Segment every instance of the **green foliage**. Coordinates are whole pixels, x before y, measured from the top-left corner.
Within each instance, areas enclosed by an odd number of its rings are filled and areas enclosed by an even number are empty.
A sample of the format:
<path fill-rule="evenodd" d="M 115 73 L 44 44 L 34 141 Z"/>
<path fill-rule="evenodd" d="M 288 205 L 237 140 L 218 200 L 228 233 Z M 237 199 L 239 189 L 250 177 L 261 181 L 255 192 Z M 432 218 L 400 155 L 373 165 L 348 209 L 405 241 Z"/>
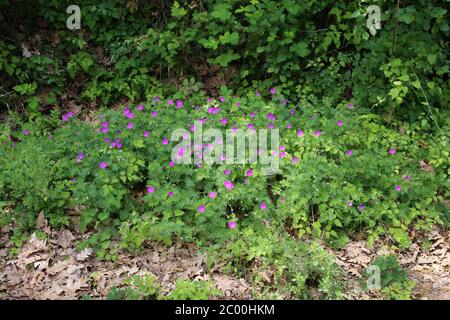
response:
<path fill-rule="evenodd" d="M 371 265 L 379 268 L 380 274 L 381 296 L 386 299 L 397 300 L 409 300 L 411 297 L 411 293 L 415 286 L 415 282 L 409 279 L 407 273 L 399 264 L 395 255 L 390 254 L 385 256 L 380 256 L 375 259 Z M 366 277 L 370 276 L 366 271 L 365 275 Z"/>
<path fill-rule="evenodd" d="M 222 292 L 214 287 L 212 283 L 207 281 L 196 281 L 182 280 L 180 279 L 176 281 L 175 288 L 164 298 L 167 300 L 208 300 L 214 296 L 218 296 L 222 295 Z"/>
<path fill-rule="evenodd" d="M 255 81 L 261 81 L 267 86 L 280 85 L 290 97 L 310 94 L 330 96 L 334 103 L 343 97 L 352 98 L 355 104 L 370 106 L 392 119 L 392 115 L 414 121 L 425 111 L 434 129 L 445 120 L 437 114 L 449 103 L 448 86 L 449 61 L 447 53 L 449 28 L 446 20 L 447 8 L 438 0 L 402 1 L 399 6 L 394 2 L 380 0 L 375 2 L 381 9 L 381 29 L 373 36 L 366 27 L 368 2 L 364 1 L 308 1 L 300 3 L 291 0 L 275 1 L 226 2 L 211 0 L 193 4 L 187 1 L 173 1 L 164 5 L 159 2 L 139 2 L 118 0 L 108 1 L 83 0 L 78 3 L 83 12 L 83 34 L 75 34 L 65 28 L 67 2 L 39 0 L 36 6 L 19 5 L 13 13 L 31 25 L 38 14 L 58 32 L 61 43 L 54 49 L 48 38 L 44 43 L 41 54 L 24 59 L 15 45 L 0 42 L 1 52 L 7 63 L 0 63 L 0 69 L 6 70 L 9 85 L 37 82 L 40 89 L 49 88 L 61 97 L 64 82 L 82 71 L 90 80 L 78 82 L 78 91 L 81 97 L 106 105 L 125 96 L 132 100 L 145 98 L 150 89 L 148 83 L 156 79 L 171 79 L 173 75 L 188 74 L 200 79 L 205 74 L 199 70 L 218 68 L 220 73 L 228 74 L 234 88 L 239 89 L 254 85 Z M 104 56 L 113 62 L 109 66 L 99 61 L 103 58 L 88 58 L 92 41 L 97 46 L 104 48 Z M 240 68 L 238 73 L 231 72 L 235 66 Z M 67 71 L 60 67 L 68 65 Z"/>
<path fill-rule="evenodd" d="M 134 276 L 125 280 L 123 286 L 119 287 L 115 287 L 110 290 L 107 295 L 107 300 L 207 300 L 214 296 L 218 296 L 222 295 L 222 292 L 214 287 L 212 283 L 208 281 L 194 281 L 178 279 L 173 290 L 167 295 L 163 295 L 159 286 L 155 283 L 156 279 L 154 275 L 148 275 L 144 276 Z"/>
<path fill-rule="evenodd" d="M 378 116 L 365 114 L 363 110 L 349 109 L 346 104 L 331 106 L 328 100 L 303 102 L 298 105 L 286 105 L 279 92 L 269 102 L 253 94 L 239 98 L 224 89 L 221 107 L 227 114 L 228 122 L 244 128 L 250 120 L 256 128 L 265 128 L 269 122 L 266 115 L 277 114 L 276 126 L 280 128 L 281 144 L 285 150 L 277 176 L 262 175 L 263 163 L 240 166 L 217 164 L 198 167 L 194 164 L 169 166 L 175 141 L 166 145 L 161 143 L 163 138 L 169 138 L 175 128 L 188 128 L 199 119 L 212 117 L 205 128 L 224 128 L 219 116 L 211 116 L 210 111 L 216 100 L 194 108 L 185 100 L 181 109 L 168 104 L 168 100 L 151 99 L 141 112 L 132 106 L 133 119 L 126 118 L 120 110 L 106 110 L 99 115 L 99 123 L 95 126 L 70 118 L 59 128 L 52 131 L 47 129 L 52 120 L 45 122 L 40 118 L 32 122 L 14 125 L 20 130 L 11 132 L 17 142 L 5 141 L 0 147 L 2 201 L 14 203 L 13 218 L 25 230 L 32 229 L 37 215 L 42 211 L 53 226 L 68 225 L 68 210 L 80 210 L 82 231 L 92 228 L 102 232 L 92 237 L 91 243 L 98 247 L 100 256 L 114 258 L 115 252 L 109 252 L 110 240 L 120 234 L 123 248 L 138 250 L 147 239 L 171 244 L 174 240 L 221 243 L 227 234 L 226 223 L 238 217 L 243 226 L 252 226 L 262 220 L 269 221 L 274 228 L 290 228 L 298 237 L 311 236 L 324 239 L 334 246 L 341 247 L 354 232 L 365 232 L 371 244 L 381 236 L 390 235 L 402 249 L 409 246 L 408 228 L 413 226 L 418 230 L 427 230 L 435 223 L 445 224 L 448 220 L 448 212 L 442 210 L 448 166 L 447 135 L 434 135 L 429 148 L 420 143 L 414 129 L 405 124 L 399 123 L 404 133 L 384 127 Z M 256 251 L 248 256 L 250 260 L 268 250 L 263 237 L 250 246 Z M 418 165 L 423 158 L 433 164 L 433 172 L 421 171 Z M 224 193 L 224 180 L 230 180 L 236 185 L 233 190 Z M 263 200 L 269 205 L 264 211 L 258 207 Z M 102 122 L 108 123 L 107 132 L 101 133 Z M 246 171 L 251 168 L 254 176 L 245 178 Z M 205 205 L 205 212 L 199 214 L 197 207 Z M 218 194 L 216 198 L 207 197 L 212 190 Z M 155 191 L 148 194 L 146 186 L 153 186 Z M 98 168 L 103 161 L 109 166 L 105 169 Z M 227 169 L 233 171 L 229 177 L 222 173 Z M 389 154 L 390 147 L 396 149 L 396 154 Z M 255 112 L 254 119 L 248 118 L 251 112 Z M 126 127 L 131 122 L 135 125 L 131 129 Z M 299 136 L 297 130 L 303 130 L 303 135 Z M 296 156 L 298 163 L 291 162 Z M 314 135 L 319 129 L 320 137 Z"/>
<path fill-rule="evenodd" d="M 124 287 L 115 287 L 110 290 L 107 295 L 107 300 L 156 300 L 161 296 L 160 287 L 155 283 L 156 279 L 154 275 L 137 276 L 137 275 L 124 280 Z"/>

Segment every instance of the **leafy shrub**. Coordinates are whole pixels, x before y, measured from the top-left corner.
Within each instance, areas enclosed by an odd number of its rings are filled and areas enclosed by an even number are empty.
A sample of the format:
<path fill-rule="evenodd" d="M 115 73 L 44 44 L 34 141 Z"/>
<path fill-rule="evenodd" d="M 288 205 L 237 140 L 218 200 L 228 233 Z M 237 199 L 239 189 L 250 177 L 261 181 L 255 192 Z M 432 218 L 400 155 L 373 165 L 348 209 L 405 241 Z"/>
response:
<path fill-rule="evenodd" d="M 243 92 L 258 80 L 262 86 L 281 86 L 289 96 L 313 94 L 332 98 L 334 104 L 343 98 L 352 98 L 356 104 L 371 106 L 391 120 L 394 115 L 403 119 L 416 120 L 425 111 L 434 131 L 445 122 L 445 107 L 448 103 L 448 59 L 446 51 L 449 28 L 445 17 L 448 11 L 442 1 L 432 0 L 392 2 L 380 0 L 370 4 L 364 1 L 312 1 L 300 3 L 291 0 L 252 1 L 248 2 L 208 0 L 200 4 L 187 1 L 155 2 L 82 0 L 78 2 L 83 14 L 82 27 L 85 32 L 76 34 L 65 27 L 67 1 L 39 1 L 31 6 L 19 2 L 13 11 L 5 2 L 1 7 L 19 21 L 25 21 L 31 29 L 38 17 L 50 24 L 62 40 L 56 48 L 51 43 L 51 37 L 43 41 L 43 54 L 26 59 L 20 58 L 20 49 L 11 44 L 1 43 L 8 61 L 3 67 L 7 72 L 11 86 L 24 83 L 40 82 L 40 87 L 51 87 L 59 97 L 65 80 L 73 76 L 73 56 L 84 50 L 83 55 L 103 47 L 112 64 L 106 68 L 95 61 L 82 71 L 89 74 L 89 80 L 78 83 L 82 97 L 97 101 L 104 106 L 125 96 L 133 100 L 145 98 L 149 81 L 176 77 L 194 76 L 198 79 L 211 76 L 218 76 Z M 372 36 L 366 26 L 368 6 L 376 4 L 381 8 L 381 30 Z M 61 69 L 68 63 L 69 71 Z"/>

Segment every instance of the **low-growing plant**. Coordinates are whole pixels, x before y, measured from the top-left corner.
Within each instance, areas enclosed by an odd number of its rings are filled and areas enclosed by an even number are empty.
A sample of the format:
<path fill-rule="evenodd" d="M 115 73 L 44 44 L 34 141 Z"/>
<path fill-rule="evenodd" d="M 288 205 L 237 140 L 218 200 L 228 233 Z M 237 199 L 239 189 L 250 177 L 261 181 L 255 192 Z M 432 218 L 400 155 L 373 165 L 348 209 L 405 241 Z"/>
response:
<path fill-rule="evenodd" d="M 411 299 L 412 290 L 415 288 L 415 282 L 409 278 L 407 272 L 399 264 L 395 255 L 391 254 L 375 258 L 371 265 L 364 271 L 364 280 L 373 275 L 368 271 L 370 267 L 372 271 L 375 266 L 380 277 L 379 289 L 382 297 L 386 299 L 397 300 L 407 300 Z"/>

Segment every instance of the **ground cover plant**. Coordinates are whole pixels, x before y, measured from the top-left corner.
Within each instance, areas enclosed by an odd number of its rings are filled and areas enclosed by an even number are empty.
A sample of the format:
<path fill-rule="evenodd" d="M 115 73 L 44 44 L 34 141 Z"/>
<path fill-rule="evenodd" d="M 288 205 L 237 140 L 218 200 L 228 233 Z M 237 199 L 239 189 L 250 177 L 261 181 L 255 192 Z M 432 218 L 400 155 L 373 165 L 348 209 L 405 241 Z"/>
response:
<path fill-rule="evenodd" d="M 445 1 L 424 0 L 393 3 L 386 1 L 257 1 L 80 1 L 82 28 L 72 31 L 66 26 L 68 1 L 35 1 L 31 6 L 21 1 L 0 1 L 2 36 L 0 40 L 0 102 L 2 106 L 0 129 L 0 216 L 6 259 L 21 259 L 32 241 L 52 241 L 51 230 L 71 230 L 77 233 L 76 254 L 87 253 L 101 263 L 122 264 L 124 253 L 137 256 L 154 244 L 177 248 L 195 246 L 206 258 L 200 263 L 211 273 L 218 269 L 226 276 L 244 279 L 253 286 L 251 298 L 300 299 L 326 299 L 361 298 L 348 288 L 353 285 L 370 298 L 407 299 L 416 297 L 414 282 L 397 257 L 421 246 L 423 252 L 435 250 L 447 242 L 425 237 L 437 230 L 445 233 L 450 224 L 449 201 L 448 23 Z M 227 292 L 208 277 L 193 281 L 193 277 L 176 279 L 167 288 L 154 273 L 133 273 L 107 289 L 101 299 L 224 299 Z M 341 251 L 348 253 L 359 240 L 369 248 L 384 249 L 350 269 L 339 260 Z M 367 28 L 368 6 L 372 4 L 381 8 L 381 30 Z M 233 146 L 231 155 L 227 149 L 228 138 L 246 134 L 247 144 Z M 248 158 L 253 147 L 258 161 L 236 161 L 234 152 L 244 151 Z M 366 287 L 375 267 L 381 272 L 376 289 Z M 447 250 L 439 258 L 447 272 Z M 86 292 L 78 298 L 96 298 L 100 295 Z M 256 146 L 250 138 L 263 132 L 270 138 L 258 136 Z M 349 281 L 350 273 L 357 274 L 358 281 Z M 97 274 L 90 280 L 97 285 Z"/>

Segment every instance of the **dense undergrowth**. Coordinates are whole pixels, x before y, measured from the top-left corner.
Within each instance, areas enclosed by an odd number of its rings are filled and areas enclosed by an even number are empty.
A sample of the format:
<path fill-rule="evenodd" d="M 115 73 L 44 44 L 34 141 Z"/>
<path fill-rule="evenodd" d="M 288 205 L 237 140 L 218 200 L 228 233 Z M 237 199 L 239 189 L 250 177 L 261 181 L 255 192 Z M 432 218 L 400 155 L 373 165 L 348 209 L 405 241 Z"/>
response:
<path fill-rule="evenodd" d="M 318 289 L 321 298 L 342 298 L 342 273 L 322 245 L 339 249 L 355 238 L 367 240 L 371 246 L 381 237 L 400 250 L 410 247 L 411 233 L 423 233 L 434 225 L 449 227 L 450 216 L 446 202 L 449 196 L 448 28 L 446 1 L 427 0 L 394 2 L 384 1 L 245 1 L 77 1 L 82 11 L 82 29 L 69 31 L 66 27 L 68 1 L 26 1 L 0 0 L 0 97 L 2 122 L 0 126 L 0 207 L 6 209 L 0 216 L 0 225 L 14 224 L 13 243 L 19 247 L 36 227 L 36 219 L 42 214 L 54 228 L 71 226 L 70 216 L 79 216 L 79 229 L 92 235 L 78 246 L 94 248 L 98 258 L 115 260 L 119 249 L 139 251 L 149 240 L 168 244 L 194 242 L 208 255 L 208 267 L 223 262 L 223 271 L 250 278 L 262 288 L 261 297 L 312 298 L 311 288 Z M 213 127 L 224 131 L 279 130 L 280 144 L 260 153 L 277 158 L 279 170 L 267 176 L 265 164 L 178 164 L 171 159 L 173 147 L 180 155 L 189 151 L 170 138 L 176 129 L 185 129 L 185 142 L 194 136 L 201 124 L 203 131 Z M 109 298 L 204 298 L 217 293 L 208 286 L 181 281 L 173 294 L 163 297 L 153 278 L 131 278 L 124 288 L 114 288 Z M 395 276 L 383 284 L 385 298 L 408 298 L 411 286 L 394 260 L 387 258 L 372 262 L 384 270 L 395 270 Z M 372 34 L 366 26 L 368 5 L 379 4 L 382 14 L 381 29 Z M 219 140 L 192 142 L 196 151 L 208 152 L 225 143 Z M 261 269 L 274 275 L 270 285 L 261 276 Z"/>
<path fill-rule="evenodd" d="M 442 159 L 448 158 L 447 135 L 417 135 L 418 128 L 402 122 L 390 128 L 381 125 L 379 116 L 368 114 L 364 108 L 346 103 L 331 107 L 327 101 L 303 100 L 296 104 L 289 103 L 273 87 L 271 100 L 265 100 L 256 92 L 243 97 L 236 97 L 226 93 L 217 100 L 209 99 L 201 106 L 192 106 L 182 101 L 157 97 L 136 106 L 102 110 L 95 120 L 87 123 L 79 120 L 70 113 L 49 121 L 58 127 L 54 130 L 48 130 L 48 124 L 41 121 L 18 123 L 16 131 L 5 125 L 0 155 L 1 163 L 0 185 L 3 204 L 13 206 L 13 210 L 2 216 L 2 224 L 14 221 L 18 226 L 16 234 L 33 229 L 38 213 L 43 213 L 54 227 L 69 225 L 69 211 L 79 211 L 81 231 L 92 230 L 97 231 L 82 245 L 94 247 L 99 258 L 115 259 L 118 248 L 113 240 L 120 239 L 120 248 L 138 250 L 149 240 L 164 242 L 169 245 L 175 241 L 194 242 L 207 251 L 212 261 L 225 260 L 229 272 L 245 274 L 251 264 L 258 260 L 267 268 L 275 262 L 280 281 L 294 281 L 293 290 L 299 298 L 307 294 L 302 288 L 313 273 L 328 286 L 336 286 L 334 271 L 327 270 L 333 262 L 321 263 L 321 252 L 300 246 L 299 239 L 321 239 L 339 249 L 355 234 L 363 234 L 371 244 L 380 237 L 391 237 L 398 248 L 407 248 L 410 243 L 409 230 L 420 232 L 430 229 L 433 224 L 449 225 L 448 212 L 442 202 L 448 193 L 448 163 Z M 233 129 L 249 131 L 264 128 L 280 131 L 280 143 L 275 150 L 272 144 L 266 153 L 280 159 L 279 172 L 267 176 L 261 163 L 239 165 L 233 164 L 173 163 L 172 148 L 179 152 L 178 140 L 171 140 L 172 131 L 184 127 L 186 135 L 177 137 L 186 141 L 199 130 L 202 122 L 204 132 L 209 128 Z M 190 141 L 194 148 L 204 153 L 210 150 L 219 156 L 226 153 L 220 148 L 225 142 L 217 138 L 196 144 L 195 140 Z M 420 165 L 421 161 L 433 167 L 432 171 L 424 171 Z M 293 261 L 300 261 L 294 272 L 288 265 Z M 334 297 L 339 291 L 329 288 L 324 291 Z M 8 141 L 11 134 L 14 142 Z"/>

